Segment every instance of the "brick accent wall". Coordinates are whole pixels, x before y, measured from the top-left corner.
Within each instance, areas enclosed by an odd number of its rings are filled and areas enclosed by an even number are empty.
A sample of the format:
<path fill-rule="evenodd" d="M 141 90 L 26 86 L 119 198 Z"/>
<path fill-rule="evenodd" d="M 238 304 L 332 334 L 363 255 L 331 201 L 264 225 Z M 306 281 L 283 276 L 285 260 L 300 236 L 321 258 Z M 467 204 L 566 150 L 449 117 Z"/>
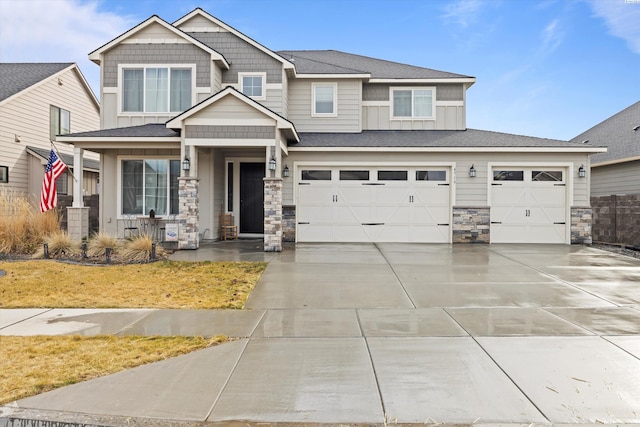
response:
<path fill-rule="evenodd" d="M 453 243 L 490 243 L 490 209 L 488 206 L 474 207 L 459 207 L 457 206 L 453 208 Z"/>
<path fill-rule="evenodd" d="M 216 138 L 239 139 L 275 139 L 275 126 L 218 126 L 196 125 L 188 125 L 185 133 L 187 138 Z"/>
<path fill-rule="evenodd" d="M 283 232 L 282 188 L 283 179 L 279 178 L 264 178 L 264 252 L 278 252 L 282 251 Z"/>
<path fill-rule="evenodd" d="M 199 189 L 199 179 L 190 177 L 182 177 L 178 179 L 179 183 L 179 189 L 178 244 L 178 249 L 197 249 L 199 246 L 199 237 L 198 233 L 199 229 L 199 197 L 198 193 Z"/>
<path fill-rule="evenodd" d="M 283 208 L 283 242 L 295 242 L 296 236 L 296 205 L 284 205 Z"/>
<path fill-rule="evenodd" d="M 571 244 L 592 244 L 592 207 L 571 207 Z"/>
<path fill-rule="evenodd" d="M 593 240 L 602 242 L 632 245 L 640 245 L 640 194 L 633 194 L 631 195 L 621 195 L 595 196 L 591 197 L 591 203 L 593 210 Z"/>

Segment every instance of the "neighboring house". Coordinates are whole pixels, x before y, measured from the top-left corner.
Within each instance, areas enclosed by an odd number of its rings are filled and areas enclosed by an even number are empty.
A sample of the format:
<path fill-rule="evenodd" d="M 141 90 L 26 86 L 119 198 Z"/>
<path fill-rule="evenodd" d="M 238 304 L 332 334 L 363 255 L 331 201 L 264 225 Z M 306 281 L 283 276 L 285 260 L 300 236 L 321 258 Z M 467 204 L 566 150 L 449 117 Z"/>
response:
<path fill-rule="evenodd" d="M 577 171 L 589 166 L 589 154 L 605 150 L 588 144 L 466 129 L 466 91 L 476 82 L 474 77 L 413 66 L 331 50 L 274 52 L 199 8 L 170 24 L 155 15 L 89 54 L 89 58 L 101 66 L 101 130 L 68 135 L 58 139 L 102 154 L 101 230 L 122 236 L 131 216 L 147 216 L 151 210 L 164 221 L 178 222 L 178 248 L 197 248 L 202 237 L 218 238 L 219 215 L 232 213 L 242 236 L 264 236 L 265 250 L 281 250 L 282 241 L 313 242 L 525 242 L 565 244 L 590 241 L 591 214 L 588 182 Z"/>
<path fill-rule="evenodd" d="M 607 242 L 640 245 L 640 101 L 639 101 L 572 139 L 573 142 L 584 142 L 607 147 L 607 152 L 596 154 L 591 157 L 591 202 L 594 209 L 593 232 L 594 240 Z"/>
<path fill-rule="evenodd" d="M 0 189 L 29 196 L 34 205 L 38 207 L 45 168 L 55 135 L 96 129 L 100 123 L 99 103 L 75 63 L 0 63 Z M 57 180 L 58 195 L 72 195 L 74 182 L 71 174 L 79 175 L 74 169 L 73 158 L 74 146 L 59 142 L 56 146 L 62 159 L 70 169 Z M 84 176 L 83 193 L 87 195 L 96 194 L 98 189 L 99 155 L 88 152 L 84 170 L 79 173 Z"/>

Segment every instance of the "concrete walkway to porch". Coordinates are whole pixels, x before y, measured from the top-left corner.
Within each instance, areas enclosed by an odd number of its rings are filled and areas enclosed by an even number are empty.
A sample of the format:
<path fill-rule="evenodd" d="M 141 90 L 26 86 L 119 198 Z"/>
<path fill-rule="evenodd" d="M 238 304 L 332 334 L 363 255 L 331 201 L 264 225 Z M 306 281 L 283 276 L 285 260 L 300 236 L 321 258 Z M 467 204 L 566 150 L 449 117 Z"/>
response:
<path fill-rule="evenodd" d="M 269 265 L 243 311 L 193 310 L 0 310 L 0 335 L 80 333 L 84 334 L 213 335 L 222 333 L 238 338 L 230 343 L 35 396 L 0 408 L 0 427 L 29 419 L 29 425 L 44 425 L 49 421 L 103 425 L 196 425 L 233 422 L 315 424 L 410 424 L 519 426 L 538 425 L 598 425 L 602 423 L 640 424 L 640 261 L 584 246 L 544 245 L 314 244 L 290 245 L 281 253 L 262 253 L 262 240 L 208 243 L 196 251 L 180 251 L 171 257 L 177 260 L 268 261 Z"/>

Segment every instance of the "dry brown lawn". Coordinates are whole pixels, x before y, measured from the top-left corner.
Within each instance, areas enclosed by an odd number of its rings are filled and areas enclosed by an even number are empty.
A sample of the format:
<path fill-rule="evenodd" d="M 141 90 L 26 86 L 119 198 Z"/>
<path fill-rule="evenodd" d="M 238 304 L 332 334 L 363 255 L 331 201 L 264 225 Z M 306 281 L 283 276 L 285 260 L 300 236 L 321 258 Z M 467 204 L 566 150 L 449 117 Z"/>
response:
<path fill-rule="evenodd" d="M 225 337 L 204 338 L 200 337 L 143 337 L 127 336 L 123 337 L 107 336 L 85 337 L 76 336 L 30 337 L 12 337 L 0 336 L 0 405 L 67 385 L 114 373 L 137 366 L 170 358 L 214 345 L 226 341 Z"/>
<path fill-rule="evenodd" d="M 6 276 L 0 278 L 0 308 L 184 308 L 207 309 L 241 308 L 266 267 L 266 263 L 234 262 L 185 262 L 163 261 L 145 264 L 99 266 L 71 264 L 52 260 L 33 260 L 29 261 L 0 262 L 0 270 L 6 271 Z"/>

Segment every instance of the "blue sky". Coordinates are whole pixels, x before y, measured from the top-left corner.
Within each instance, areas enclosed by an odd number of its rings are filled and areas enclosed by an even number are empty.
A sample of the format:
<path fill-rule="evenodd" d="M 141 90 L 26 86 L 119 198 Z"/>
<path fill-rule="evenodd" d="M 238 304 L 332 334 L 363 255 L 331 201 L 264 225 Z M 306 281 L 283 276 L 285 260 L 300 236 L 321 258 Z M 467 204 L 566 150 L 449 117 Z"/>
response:
<path fill-rule="evenodd" d="M 96 92 L 99 84 L 99 67 L 86 59 L 89 53 L 154 14 L 171 23 L 198 6 L 273 50 L 298 49 L 332 49 L 477 77 L 477 82 L 468 90 L 467 127 L 558 139 L 570 139 L 640 99 L 640 0 L 285 0 L 0 0 L 0 62 L 76 62 Z"/>

